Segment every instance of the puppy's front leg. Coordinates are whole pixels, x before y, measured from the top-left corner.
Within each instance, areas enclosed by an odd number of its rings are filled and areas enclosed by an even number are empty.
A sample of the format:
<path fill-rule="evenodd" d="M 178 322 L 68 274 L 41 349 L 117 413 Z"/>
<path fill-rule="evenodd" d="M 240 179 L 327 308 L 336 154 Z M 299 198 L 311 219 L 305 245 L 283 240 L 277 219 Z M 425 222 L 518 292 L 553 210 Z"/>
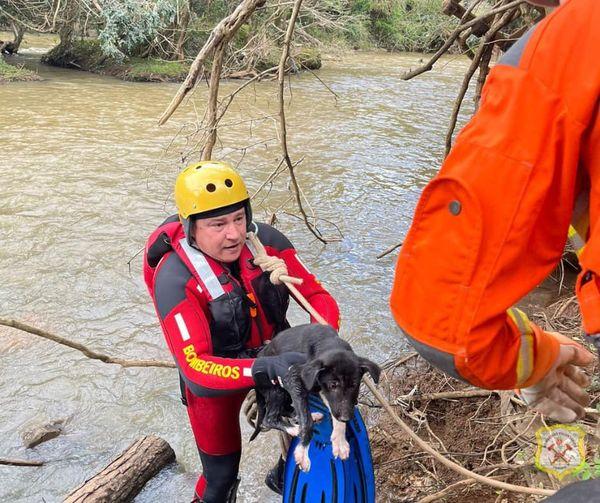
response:
<path fill-rule="evenodd" d="M 296 463 L 303 471 L 308 472 L 310 469 L 310 460 L 308 454 L 308 449 L 312 435 L 313 420 L 312 416 L 309 412 L 308 397 L 308 393 L 303 384 L 298 369 L 292 366 L 285 378 L 284 382 L 284 386 L 292 398 L 292 405 L 297 415 L 298 423 L 298 434 L 300 441 L 294 451 L 294 458 Z"/>
<path fill-rule="evenodd" d="M 347 442 L 346 435 L 346 423 L 339 421 L 332 415 L 332 419 L 333 427 L 331 438 L 332 446 L 332 450 L 334 457 L 338 457 L 342 460 L 345 460 L 349 457 L 350 449 L 349 443 Z"/>

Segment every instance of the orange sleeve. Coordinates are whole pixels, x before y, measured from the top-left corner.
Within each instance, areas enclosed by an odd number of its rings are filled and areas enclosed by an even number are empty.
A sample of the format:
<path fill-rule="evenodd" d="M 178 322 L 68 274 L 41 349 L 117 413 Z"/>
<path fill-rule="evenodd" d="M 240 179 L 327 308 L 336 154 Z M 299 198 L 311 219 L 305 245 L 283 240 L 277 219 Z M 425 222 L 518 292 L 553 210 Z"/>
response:
<path fill-rule="evenodd" d="M 546 278 L 558 262 L 565 244 L 574 201 L 582 137 L 593 115 L 597 103 L 600 74 L 595 61 L 600 18 L 594 0 L 572 0 L 543 22 L 529 35 L 516 64 L 499 64 L 492 70 L 485 86 L 479 111 L 458 136 L 455 145 L 438 174 L 425 189 L 418 204 L 412 225 L 399 256 L 391 299 L 391 309 L 401 329 L 418 345 L 424 345 L 430 360 L 436 363 L 436 355 L 452 360 L 456 375 L 478 386 L 493 389 L 507 389 L 536 383 L 547 373 L 558 352 L 558 344 L 517 310 L 506 311 Z M 587 88 L 581 82 L 596 81 Z"/>

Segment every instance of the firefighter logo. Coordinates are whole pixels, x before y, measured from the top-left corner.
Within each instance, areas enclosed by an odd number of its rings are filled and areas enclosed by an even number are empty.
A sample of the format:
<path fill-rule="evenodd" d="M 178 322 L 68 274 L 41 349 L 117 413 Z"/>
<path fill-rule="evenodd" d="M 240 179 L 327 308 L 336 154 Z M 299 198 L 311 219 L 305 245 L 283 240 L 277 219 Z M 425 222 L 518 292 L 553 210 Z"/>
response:
<path fill-rule="evenodd" d="M 560 480 L 567 475 L 577 472 L 585 463 L 585 452 L 584 441 L 585 433 L 580 427 L 559 424 L 548 427 L 545 426 L 537 430 L 536 434 L 537 442 L 537 450 L 535 458 L 536 467 L 540 470 L 555 476 Z"/>

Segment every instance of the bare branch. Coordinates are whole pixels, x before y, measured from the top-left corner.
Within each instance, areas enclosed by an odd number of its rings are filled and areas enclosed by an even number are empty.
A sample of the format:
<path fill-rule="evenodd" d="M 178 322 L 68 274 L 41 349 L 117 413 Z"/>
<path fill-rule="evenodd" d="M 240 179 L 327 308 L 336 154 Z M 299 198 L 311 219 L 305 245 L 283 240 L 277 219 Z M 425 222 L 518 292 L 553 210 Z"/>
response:
<path fill-rule="evenodd" d="M 462 32 L 474 26 L 479 23 L 484 19 L 505 12 L 521 5 L 526 0 L 514 0 L 514 1 L 497 8 L 491 10 L 464 24 L 461 24 L 448 38 L 444 44 L 427 63 L 417 69 L 406 72 L 402 77 L 403 80 L 409 80 L 432 69 L 435 62 L 447 51 Z M 475 2 L 467 11 L 463 17 L 467 16 L 478 2 Z"/>
<path fill-rule="evenodd" d="M 285 82 L 285 68 L 289 55 L 291 41 L 293 34 L 296 21 L 303 0 L 296 0 L 289 21 L 279 64 L 278 75 L 278 81 L 279 117 L 278 126 L 281 146 L 283 154 L 283 158 L 288 168 L 297 204 L 307 227 L 316 238 L 323 243 L 327 242 L 323 237 L 319 235 L 312 224 L 310 223 L 302 205 L 300 189 L 294 171 L 294 167 L 289 154 L 287 143 L 287 131 L 285 113 L 284 84 Z"/>
<path fill-rule="evenodd" d="M 239 28 L 251 15 L 257 8 L 263 6 L 267 0 L 243 0 L 233 13 L 220 21 L 212 31 L 208 39 L 196 57 L 190 68 L 187 76 L 169 105 L 160 118 L 158 124 L 163 125 L 172 115 L 181 103 L 184 98 L 195 86 L 206 59 L 212 55 L 218 45 L 228 42 L 235 34 Z"/>
<path fill-rule="evenodd" d="M 0 318 L 0 325 L 6 326 L 30 333 L 82 352 L 86 357 L 99 360 L 105 363 L 117 364 L 123 367 L 156 367 L 175 368 L 175 362 L 152 360 L 129 360 L 111 357 L 107 355 L 94 351 L 79 343 L 70 341 L 64 338 L 21 322 L 16 320 Z"/>
<path fill-rule="evenodd" d="M 217 139 L 217 119 L 218 97 L 219 85 L 223 63 L 223 59 L 226 48 L 226 43 L 222 42 L 216 47 L 214 55 L 209 86 L 209 98 L 207 107 L 208 129 L 208 138 L 203 149 L 202 156 L 202 160 L 208 160 L 212 158 L 212 151 Z"/>

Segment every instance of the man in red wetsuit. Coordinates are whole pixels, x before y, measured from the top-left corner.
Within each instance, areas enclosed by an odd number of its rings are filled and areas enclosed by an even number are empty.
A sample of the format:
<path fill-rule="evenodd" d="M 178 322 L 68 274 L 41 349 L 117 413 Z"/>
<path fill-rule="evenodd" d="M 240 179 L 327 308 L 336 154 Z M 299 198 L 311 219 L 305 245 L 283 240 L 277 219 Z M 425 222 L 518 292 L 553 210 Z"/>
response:
<path fill-rule="evenodd" d="M 281 330 L 289 326 L 286 319 L 289 297 L 286 287 L 278 282 L 275 271 L 302 278 L 303 282 L 298 288 L 316 310 L 337 330 L 339 323 L 339 311 L 336 302 L 299 260 L 290 241 L 272 226 L 253 222 L 248 192 L 242 179 L 229 165 L 219 162 L 205 161 L 187 167 L 178 176 L 175 187 L 175 199 L 179 214 L 168 218 L 150 236 L 144 254 L 144 276 L 155 306 L 165 338 L 179 370 L 182 393 L 204 470 L 196 485 L 195 501 L 218 503 L 235 501 L 241 448 L 239 417 L 240 407 L 247 393 L 257 382 L 275 382 L 284 377 L 291 364 L 305 361 L 301 353 L 288 353 L 273 357 L 256 357 L 258 350 Z M 253 248 L 246 239 L 247 230 L 255 232 L 271 257 L 254 260 Z M 267 477 L 267 484 L 274 490 L 281 490 L 282 460 Z"/>

